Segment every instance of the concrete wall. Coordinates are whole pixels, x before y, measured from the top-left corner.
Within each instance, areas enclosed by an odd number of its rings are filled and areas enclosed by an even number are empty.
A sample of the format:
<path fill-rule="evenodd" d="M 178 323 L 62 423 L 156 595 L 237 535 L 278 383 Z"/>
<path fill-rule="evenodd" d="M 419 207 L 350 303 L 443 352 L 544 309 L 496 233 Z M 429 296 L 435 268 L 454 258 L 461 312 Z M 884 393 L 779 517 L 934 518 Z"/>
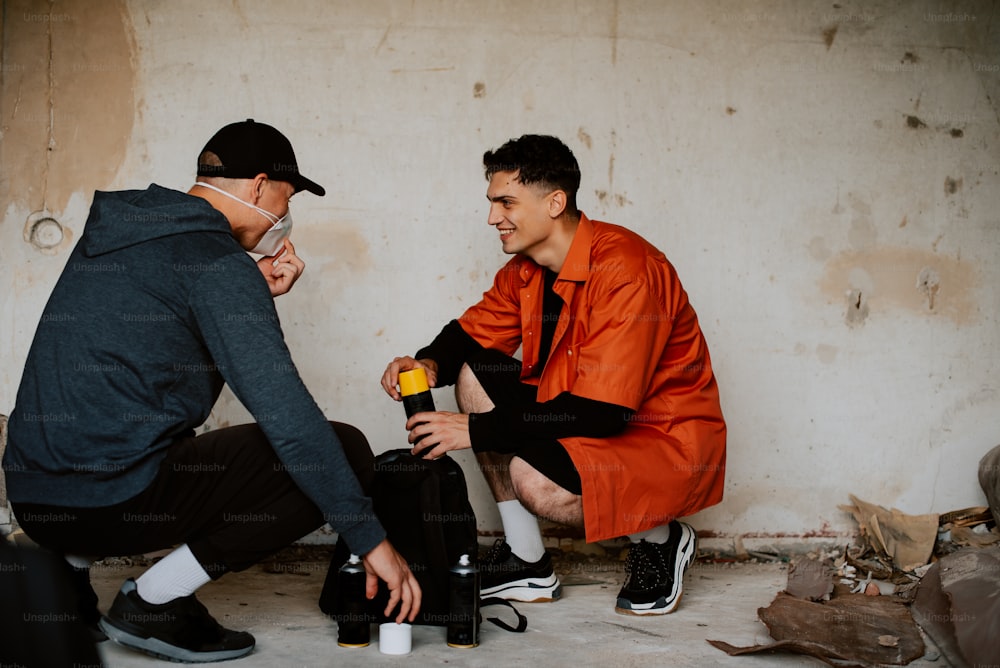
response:
<path fill-rule="evenodd" d="M 854 522 L 836 507 L 850 494 L 911 513 L 937 512 L 986 503 L 976 482 L 977 458 L 1000 439 L 997 360 L 1000 347 L 1000 18 L 994 2 L 689 2 L 558 0 L 492 3 L 452 0 L 158 2 L 147 0 L 75 2 L 7 0 L 3 20 L 0 266 L 0 412 L 10 413 L 26 352 L 49 291 L 81 231 L 93 189 L 144 188 L 151 181 L 185 190 L 193 180 L 194 156 L 222 124 L 250 117 L 276 125 L 292 138 L 304 171 L 329 189 L 325 199 L 302 193 L 294 199 L 295 241 L 308 265 L 306 276 L 278 303 L 290 347 L 323 410 L 364 429 L 378 451 L 404 445 L 403 409 L 383 395 L 377 380 L 391 356 L 413 352 L 479 296 L 505 258 L 487 220 L 480 154 L 523 132 L 555 133 L 574 149 L 584 171 L 580 202 L 587 215 L 632 227 L 665 250 L 681 274 L 711 346 L 730 429 L 727 499 L 691 522 L 725 541 L 740 536 L 769 541 L 850 533 Z M 470 475 L 482 531 L 500 528 L 470 457 L 460 456 Z M 226 393 L 211 416 L 211 427 L 243 422 L 246 412 Z M 445 390 L 435 393 L 439 408 L 455 406 Z"/>

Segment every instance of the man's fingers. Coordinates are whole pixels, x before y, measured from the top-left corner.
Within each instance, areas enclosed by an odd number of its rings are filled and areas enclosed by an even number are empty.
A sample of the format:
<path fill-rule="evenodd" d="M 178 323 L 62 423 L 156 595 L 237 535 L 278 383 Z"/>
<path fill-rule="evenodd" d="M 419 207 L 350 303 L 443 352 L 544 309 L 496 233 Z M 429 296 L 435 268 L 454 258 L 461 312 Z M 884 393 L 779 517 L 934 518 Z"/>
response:
<path fill-rule="evenodd" d="M 409 618 L 411 622 L 415 619 L 420 610 L 422 602 L 422 591 L 416 581 L 415 577 L 410 573 L 407 579 L 408 583 L 412 583 L 410 588 L 413 595 L 411 605 L 411 612 Z"/>
<path fill-rule="evenodd" d="M 366 590 L 365 588 L 366 597 L 370 600 L 376 596 L 378 589 L 379 578 L 372 572 L 368 571 L 366 574 Z"/>
<path fill-rule="evenodd" d="M 400 585 L 401 599 L 400 611 L 395 620 L 398 624 L 408 620 L 412 621 L 415 616 L 416 609 L 413 606 L 413 591 L 410 585 L 409 578 L 405 578 Z"/>
<path fill-rule="evenodd" d="M 390 596 L 388 604 L 383 613 L 385 617 L 389 617 L 392 611 L 400 600 L 400 588 L 397 587 L 396 589 L 390 589 Z M 399 619 L 397 616 L 397 623 Z"/>
<path fill-rule="evenodd" d="M 381 384 L 386 393 L 395 400 L 399 401 L 401 398 L 396 388 L 396 384 L 398 375 L 398 369 L 396 363 L 392 362 L 387 368 L 382 377 Z"/>

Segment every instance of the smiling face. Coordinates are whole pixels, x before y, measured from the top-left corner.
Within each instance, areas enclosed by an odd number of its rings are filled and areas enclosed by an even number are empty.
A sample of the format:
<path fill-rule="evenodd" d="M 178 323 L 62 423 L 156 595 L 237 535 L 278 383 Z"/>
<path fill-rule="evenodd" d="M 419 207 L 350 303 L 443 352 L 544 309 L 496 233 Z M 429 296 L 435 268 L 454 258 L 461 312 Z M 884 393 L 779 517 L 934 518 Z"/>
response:
<path fill-rule="evenodd" d="M 562 209 L 552 201 L 558 191 L 546 191 L 544 187 L 534 184 L 526 186 L 517 179 L 517 171 L 497 172 L 491 177 L 486 196 L 490 202 L 488 223 L 496 228 L 499 233 L 503 251 L 508 254 L 522 253 L 538 261 L 551 244 L 553 235 L 557 228 L 557 218 Z"/>

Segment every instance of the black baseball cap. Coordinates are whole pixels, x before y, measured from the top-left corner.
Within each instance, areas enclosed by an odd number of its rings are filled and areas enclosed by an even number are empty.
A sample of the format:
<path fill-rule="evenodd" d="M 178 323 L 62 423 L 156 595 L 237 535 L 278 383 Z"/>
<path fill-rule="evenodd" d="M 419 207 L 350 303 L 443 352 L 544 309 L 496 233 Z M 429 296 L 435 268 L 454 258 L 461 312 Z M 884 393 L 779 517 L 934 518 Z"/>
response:
<path fill-rule="evenodd" d="M 321 186 L 300 174 L 292 147 L 288 139 L 274 127 L 248 119 L 243 122 L 233 123 L 222 128 L 209 140 L 201 152 L 215 153 L 222 165 L 198 164 L 197 176 L 236 178 L 252 178 L 264 172 L 270 179 L 292 183 L 295 191 L 306 190 L 320 196 L 325 195 L 325 189 Z"/>

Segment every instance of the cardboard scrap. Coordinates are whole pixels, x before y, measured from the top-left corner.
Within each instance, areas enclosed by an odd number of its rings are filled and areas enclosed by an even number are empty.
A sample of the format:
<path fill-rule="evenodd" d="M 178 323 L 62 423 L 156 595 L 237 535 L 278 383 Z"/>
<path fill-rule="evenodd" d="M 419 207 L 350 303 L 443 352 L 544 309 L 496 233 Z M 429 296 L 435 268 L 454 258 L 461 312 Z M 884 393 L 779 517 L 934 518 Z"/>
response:
<path fill-rule="evenodd" d="M 837 597 L 826 603 L 804 601 L 780 592 L 769 607 L 758 609 L 758 616 L 766 624 L 775 643 L 739 648 L 723 641 L 707 640 L 715 647 L 731 655 L 786 652 L 810 655 L 833 665 L 843 666 L 843 660 L 862 666 L 904 665 L 924 655 L 925 647 L 919 631 L 906 606 L 883 597 L 852 595 Z"/>
<path fill-rule="evenodd" d="M 786 588 L 787 593 L 798 598 L 815 601 L 824 600 L 829 600 L 834 587 L 831 569 L 820 561 L 807 559 L 792 562 L 789 566 Z"/>
<path fill-rule="evenodd" d="M 1000 547 L 970 548 L 945 556 L 931 566 L 918 587 L 916 597 L 911 607 L 914 619 L 934 641 L 951 664 L 955 667 L 996 665 L 1000 652 Z"/>
<path fill-rule="evenodd" d="M 894 508 L 890 510 L 858 499 L 854 496 L 849 495 L 854 506 L 840 506 L 840 508 L 853 514 L 861 530 L 862 534 L 875 552 L 891 560 L 894 566 L 901 571 L 911 571 L 927 563 L 930 559 L 934 548 L 939 523 L 937 514 L 915 515 L 908 515 Z"/>

